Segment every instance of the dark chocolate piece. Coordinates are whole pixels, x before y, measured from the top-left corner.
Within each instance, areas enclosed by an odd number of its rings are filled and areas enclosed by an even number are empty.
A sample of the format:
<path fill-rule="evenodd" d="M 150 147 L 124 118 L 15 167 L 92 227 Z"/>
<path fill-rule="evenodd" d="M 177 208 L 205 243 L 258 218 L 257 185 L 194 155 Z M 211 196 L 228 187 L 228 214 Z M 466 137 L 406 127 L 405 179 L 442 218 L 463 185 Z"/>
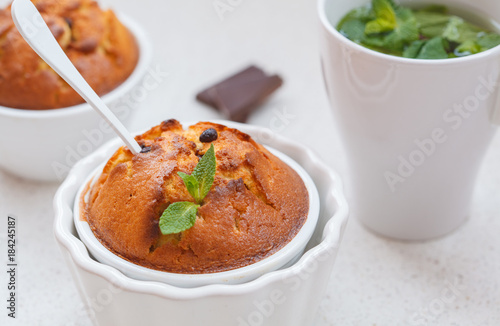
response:
<path fill-rule="evenodd" d="M 217 140 L 218 136 L 218 135 L 217 131 L 213 128 L 208 128 L 210 129 L 207 129 L 200 135 L 199 140 L 204 143 L 209 143 L 214 141 Z"/>
<path fill-rule="evenodd" d="M 202 102 L 213 107 L 223 113 L 227 119 L 240 122 L 245 122 L 252 111 L 259 105 L 278 88 L 282 85 L 283 81 L 278 75 L 268 76 L 260 69 L 254 66 L 248 68 L 201 92 L 197 95 L 197 99 Z"/>
<path fill-rule="evenodd" d="M 213 107 L 217 109 L 210 91 L 218 87 L 230 84 L 235 84 L 252 80 L 262 79 L 267 77 L 265 73 L 261 69 L 253 65 L 239 72 L 204 90 L 197 94 L 196 98 L 199 101 Z"/>
<path fill-rule="evenodd" d="M 219 87 L 215 89 L 215 101 L 219 109 L 225 116 L 231 120 L 241 122 L 245 122 L 252 111 L 256 109 L 261 104 L 277 89 L 282 85 L 282 79 L 278 76 L 272 76 L 262 80 L 258 80 L 247 83 L 241 86 L 237 85 L 228 85 L 224 87 Z"/>

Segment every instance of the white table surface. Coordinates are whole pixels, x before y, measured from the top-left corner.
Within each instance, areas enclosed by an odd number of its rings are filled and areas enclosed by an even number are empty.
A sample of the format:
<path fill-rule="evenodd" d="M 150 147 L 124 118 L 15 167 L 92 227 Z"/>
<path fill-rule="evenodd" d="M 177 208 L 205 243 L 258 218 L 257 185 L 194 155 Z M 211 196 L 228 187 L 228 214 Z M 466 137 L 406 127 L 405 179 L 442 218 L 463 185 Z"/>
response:
<path fill-rule="evenodd" d="M 143 0 L 108 0 L 103 2 L 133 17 L 145 27 L 154 43 L 155 51 L 153 66 L 169 73 L 157 89 L 152 90 L 137 112 L 131 129 L 138 130 L 147 128 L 165 119 L 196 120 L 220 118 L 219 114 L 193 100 L 195 93 L 204 86 L 251 63 L 256 63 L 271 72 L 278 72 L 286 83 L 248 122 L 254 124 L 269 127 L 277 113 L 284 110 L 295 116 L 280 133 L 312 148 L 333 168 L 345 175 L 345 165 L 322 83 L 318 54 L 316 3 L 312 0 L 231 0 L 235 7 L 220 19 L 215 10 L 213 0 L 167 1 Z M 327 293 L 318 311 L 314 326 L 339 325 L 382 326 L 403 325 L 500 326 L 500 135 L 497 135 L 483 165 L 474 198 L 470 221 L 453 234 L 443 239 L 424 243 L 401 243 L 378 237 L 365 230 L 353 215 L 348 226 Z M 6 257 L 6 214 L 15 214 L 18 218 L 18 319 L 6 319 L 7 274 L 0 271 L 0 314 L 0 325 L 90 325 L 90 320 L 76 316 L 82 304 L 53 236 L 52 229 L 53 220 L 52 199 L 58 185 L 36 183 L 17 178 L 0 171 L 0 252 Z M 11 141 L 13 146 L 19 146 L 14 137 Z"/>

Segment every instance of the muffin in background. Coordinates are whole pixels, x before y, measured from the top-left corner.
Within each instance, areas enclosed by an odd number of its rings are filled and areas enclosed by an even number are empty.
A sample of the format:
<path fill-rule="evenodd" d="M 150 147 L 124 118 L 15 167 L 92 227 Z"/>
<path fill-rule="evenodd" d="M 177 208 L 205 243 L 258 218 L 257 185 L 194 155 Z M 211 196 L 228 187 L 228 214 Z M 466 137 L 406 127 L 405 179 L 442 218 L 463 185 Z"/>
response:
<path fill-rule="evenodd" d="M 117 18 L 112 10 L 102 10 L 94 0 L 32 0 L 59 43 L 75 66 L 96 92 L 101 96 L 113 90 L 128 78 L 135 68 L 138 60 L 139 50 L 134 38 L 128 30 Z M 83 103 L 83 99 L 38 56 L 22 38 L 12 22 L 10 6 L 0 11 L 0 105 L 13 108 L 32 110 L 45 110 L 71 106 Z"/>
<path fill-rule="evenodd" d="M 109 250 L 130 262 L 153 269 L 175 273 L 190 274 L 214 273 L 243 267 L 259 261 L 280 250 L 294 238 L 306 221 L 309 210 L 309 195 L 302 179 L 294 170 L 245 133 L 222 125 L 202 121 L 186 129 L 176 120 L 168 120 L 135 138 L 147 150 L 135 156 L 125 147 L 120 148 L 107 163 L 100 176 L 90 189 L 86 203 L 82 202 L 82 218 L 87 221 L 96 238 Z M 194 226 L 180 233 L 164 235 L 160 232 L 159 221 L 163 211 L 172 203 L 183 201 L 194 201 L 177 172 L 191 173 L 212 143 L 215 149 L 216 165 L 215 179 L 210 191 L 201 204 Z M 209 129 L 214 129 L 218 134 L 207 142 L 201 136 Z"/>

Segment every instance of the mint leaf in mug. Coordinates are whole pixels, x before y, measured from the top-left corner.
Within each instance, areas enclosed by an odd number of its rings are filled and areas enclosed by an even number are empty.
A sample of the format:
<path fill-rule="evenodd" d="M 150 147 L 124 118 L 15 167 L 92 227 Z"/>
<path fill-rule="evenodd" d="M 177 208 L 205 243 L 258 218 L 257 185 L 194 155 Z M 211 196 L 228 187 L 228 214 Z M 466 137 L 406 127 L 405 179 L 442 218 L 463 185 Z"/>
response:
<path fill-rule="evenodd" d="M 480 47 L 481 45 L 482 51 L 484 51 L 493 48 L 499 45 L 500 45 L 500 35 L 493 33 L 482 33 L 484 34 L 480 36 L 477 43 Z"/>
<path fill-rule="evenodd" d="M 421 40 L 417 40 L 412 43 L 404 50 L 403 55 L 404 57 L 409 58 L 417 58 L 423 46 L 426 42 L 427 41 Z"/>
<path fill-rule="evenodd" d="M 430 40 L 419 40 L 415 41 L 408 47 L 407 47 L 403 53 L 403 56 L 407 58 L 426 59 L 444 59 L 449 57 L 446 49 L 448 45 L 447 41 L 440 37 L 437 37 Z"/>
<path fill-rule="evenodd" d="M 160 230 L 163 235 L 179 233 L 189 229 L 195 225 L 197 212 L 199 205 L 189 202 L 177 202 L 169 205 L 160 218 L 159 223 Z"/>
<path fill-rule="evenodd" d="M 461 56 L 465 56 L 478 53 L 482 51 L 481 47 L 476 41 L 472 40 L 468 40 L 458 46 L 455 50 L 455 54 L 460 57 Z"/>
<path fill-rule="evenodd" d="M 406 45 L 410 44 L 415 41 L 419 39 L 418 26 L 415 19 L 411 13 L 411 11 L 406 10 L 402 10 L 398 20 L 398 25 L 395 30 L 386 37 L 385 42 L 385 46 L 392 51 L 403 51 Z"/>
<path fill-rule="evenodd" d="M 414 11 L 414 16 L 416 20 L 420 30 L 420 32 L 424 37 L 431 38 L 439 36 L 442 36 L 443 32 L 451 19 L 449 15 L 437 12 L 429 12 L 425 10 Z"/>
<path fill-rule="evenodd" d="M 371 21 L 366 24 L 365 31 L 366 34 L 375 34 L 393 31 L 397 27 L 396 15 L 392 3 L 388 0 L 373 0 L 372 5 L 373 11 L 377 19 Z"/>
<path fill-rule="evenodd" d="M 447 25 L 443 31 L 442 37 L 447 38 L 447 39 L 454 42 L 461 43 L 460 38 L 461 40 L 461 35 L 464 28 L 463 27 L 464 23 L 463 19 L 462 19 L 458 17 L 451 17 Z"/>
<path fill-rule="evenodd" d="M 356 19 L 354 20 L 349 20 L 345 22 L 342 26 L 342 28 L 340 31 L 344 36 L 357 43 L 359 43 L 363 41 L 365 37 L 365 24 L 360 20 Z"/>
<path fill-rule="evenodd" d="M 448 54 L 446 48 L 447 42 L 441 37 L 437 37 L 427 41 L 422 47 L 416 59 L 444 59 L 448 58 Z"/>
<path fill-rule="evenodd" d="M 444 30 L 442 36 L 448 40 L 458 43 L 462 43 L 473 40 L 477 40 L 478 34 L 483 31 L 482 29 L 466 22 L 461 18 L 455 16 L 450 18 L 450 20 L 448 24 Z"/>
<path fill-rule="evenodd" d="M 373 0 L 372 5 L 376 19 L 368 22 L 365 28 L 365 35 L 361 42 L 362 43 L 375 48 L 383 52 L 390 53 L 401 53 L 405 47 L 414 41 L 419 39 L 418 25 L 410 9 L 397 6 L 390 0 Z M 359 33 L 355 36 L 360 39 Z"/>
<path fill-rule="evenodd" d="M 197 181 L 199 186 L 199 201 L 196 202 L 200 203 L 203 200 L 210 190 L 213 184 L 215 176 L 216 170 L 216 162 L 215 151 L 212 143 L 210 147 L 200 160 L 194 170 L 192 174 Z"/>

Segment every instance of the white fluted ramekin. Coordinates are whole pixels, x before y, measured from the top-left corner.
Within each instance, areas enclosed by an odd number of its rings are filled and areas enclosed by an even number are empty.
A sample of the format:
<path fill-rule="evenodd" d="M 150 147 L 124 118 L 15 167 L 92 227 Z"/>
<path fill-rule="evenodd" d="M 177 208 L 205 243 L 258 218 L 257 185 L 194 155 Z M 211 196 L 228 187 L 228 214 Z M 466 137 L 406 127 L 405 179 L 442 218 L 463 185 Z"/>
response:
<path fill-rule="evenodd" d="M 74 106 L 49 110 L 25 110 L 0 106 L 0 140 L 0 168 L 20 177 L 41 181 L 62 181 L 74 164 L 79 160 L 92 152 L 114 136 L 113 131 L 87 103 Z M 130 121 L 133 111 L 140 103 L 144 96 L 144 92 L 151 88 L 151 82 L 147 85 L 141 85 L 147 81 L 142 82 L 150 67 L 152 56 L 152 46 L 145 32 L 137 23 L 125 16 L 119 14 L 119 19 L 130 31 L 136 40 L 139 50 L 139 60 L 133 72 L 121 85 L 102 97 L 104 101 L 125 125 Z"/>
<path fill-rule="evenodd" d="M 79 313 L 89 315 L 97 325 L 150 325 L 167 323 L 188 326 L 210 325 L 233 326 L 261 325 L 270 326 L 284 325 L 289 326 L 311 325 L 316 310 L 322 298 L 331 273 L 348 216 L 348 208 L 344 197 L 342 184 L 337 174 L 320 161 L 316 155 L 306 148 L 271 132 L 264 128 L 225 121 L 215 121 L 249 134 L 255 139 L 288 155 L 302 166 L 315 182 L 320 198 L 320 216 L 313 236 L 300 260 L 288 268 L 268 273 L 252 281 L 237 285 L 220 284 L 191 288 L 182 288 L 158 282 L 136 280 L 126 276 L 114 268 L 96 261 L 89 253 L 83 242 L 78 238 L 73 219 L 73 206 L 78 190 L 91 172 L 110 157 L 120 144 L 119 139 L 108 143 L 75 166 L 57 192 L 54 201 L 55 213 L 54 232 L 86 305 Z"/>
<path fill-rule="evenodd" d="M 306 221 L 294 238 L 281 249 L 269 256 L 255 263 L 239 268 L 222 272 L 197 274 L 189 274 L 171 273 L 155 270 L 135 264 L 120 257 L 105 247 L 96 237 L 86 220 L 82 219 L 80 208 L 80 200 L 75 200 L 73 212 L 75 225 L 79 237 L 89 251 L 99 262 L 115 268 L 127 276 L 139 280 L 157 281 L 180 287 L 190 288 L 213 284 L 242 284 L 253 280 L 265 274 L 291 265 L 300 259 L 315 230 L 319 215 L 319 196 L 313 180 L 299 164 L 286 155 L 272 148 L 267 149 L 298 173 L 303 181 L 309 195 L 309 209 Z M 97 180 L 102 172 L 103 166 L 99 165 L 97 169 L 89 175 L 80 188 L 76 195 L 77 199 L 81 199 L 82 193 L 85 193 L 88 200 L 88 183 Z"/>

